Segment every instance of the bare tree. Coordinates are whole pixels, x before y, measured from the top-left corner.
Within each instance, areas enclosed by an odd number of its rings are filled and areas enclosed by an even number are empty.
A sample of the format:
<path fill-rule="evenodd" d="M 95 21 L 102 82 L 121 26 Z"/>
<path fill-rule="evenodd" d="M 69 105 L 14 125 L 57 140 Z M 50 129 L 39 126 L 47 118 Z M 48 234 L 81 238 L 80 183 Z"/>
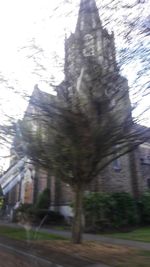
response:
<path fill-rule="evenodd" d="M 72 187 L 75 196 L 74 203 L 74 208 L 75 212 L 72 235 L 73 240 L 76 244 L 81 242 L 83 226 L 82 222 L 83 210 L 83 194 L 87 187 L 97 176 L 101 171 L 115 159 L 133 150 L 148 138 L 150 132 L 148 128 L 142 127 L 134 123 L 132 119 L 128 96 L 128 91 L 120 90 L 122 81 L 121 76 L 113 73 L 108 73 L 104 75 L 100 72 L 95 73 L 99 86 L 95 87 L 92 79 L 87 78 L 87 70 L 83 74 L 81 69 L 81 74 L 78 79 L 76 88 L 70 88 L 66 84 L 62 84 L 58 90 L 57 96 L 46 95 L 43 97 L 43 93 L 37 89 L 35 95 L 31 100 L 30 104 L 34 106 L 35 111 L 32 115 L 28 113 L 22 125 L 22 134 L 26 143 L 27 152 L 31 159 L 47 169 L 51 169 L 54 175 L 67 183 Z M 108 96 L 103 92 L 109 91 L 111 85 L 112 92 L 115 87 L 114 95 Z M 32 131 L 32 125 L 37 125 L 36 131 Z"/>

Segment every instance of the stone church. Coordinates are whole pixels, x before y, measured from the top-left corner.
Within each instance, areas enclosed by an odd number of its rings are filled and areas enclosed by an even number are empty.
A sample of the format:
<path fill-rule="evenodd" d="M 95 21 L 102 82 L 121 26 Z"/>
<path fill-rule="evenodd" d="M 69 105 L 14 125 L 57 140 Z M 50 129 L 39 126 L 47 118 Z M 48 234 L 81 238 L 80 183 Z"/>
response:
<path fill-rule="evenodd" d="M 88 73 L 92 72 L 98 67 L 104 75 L 108 73 L 117 73 L 119 80 L 119 89 L 126 93 L 126 94 L 118 110 L 118 120 L 124 116 L 130 115 L 131 106 L 129 98 L 128 87 L 128 83 L 126 79 L 120 75 L 116 60 L 114 34 L 109 34 L 107 30 L 103 28 L 95 0 L 81 0 L 77 23 L 75 33 L 71 34 L 69 38 L 65 40 L 65 78 L 64 83 L 68 82 L 76 87 L 80 87 L 80 81 L 85 73 L 86 82 L 88 83 L 89 79 Z M 25 154 L 19 153 L 17 147 L 21 144 L 19 132 L 14 141 L 12 148 L 12 159 L 10 167 L 4 175 L 0 178 L 0 182 L 4 195 L 7 197 L 8 205 L 12 207 L 19 205 L 19 203 L 33 203 L 36 201 L 38 194 L 46 188 L 50 188 L 51 198 L 51 209 L 55 209 L 60 211 L 66 217 L 71 214 L 70 204 L 72 200 L 72 193 L 69 185 L 62 182 L 57 177 L 53 177 L 49 171 L 34 166 Z M 113 192 L 128 192 L 135 196 L 150 188 L 150 142 L 148 141 L 141 145 L 133 152 L 125 155 L 115 160 L 100 173 L 95 181 L 91 185 L 88 190 L 90 191 Z M 115 99 L 112 94 L 115 94 L 116 87 L 111 85 L 111 91 L 109 87 L 102 93 L 111 99 L 109 100 L 113 108 L 115 104 Z M 31 97 L 35 96 L 39 99 L 46 99 L 48 102 L 51 96 L 39 90 L 36 86 Z M 34 112 L 34 109 L 30 101 L 27 111 Z M 61 90 L 63 83 L 57 88 L 57 94 L 61 96 Z M 94 86 L 99 86 L 98 80 L 93 82 Z M 83 96 L 86 89 L 84 86 L 81 92 Z M 33 127 L 36 131 L 36 126 L 33 122 Z"/>

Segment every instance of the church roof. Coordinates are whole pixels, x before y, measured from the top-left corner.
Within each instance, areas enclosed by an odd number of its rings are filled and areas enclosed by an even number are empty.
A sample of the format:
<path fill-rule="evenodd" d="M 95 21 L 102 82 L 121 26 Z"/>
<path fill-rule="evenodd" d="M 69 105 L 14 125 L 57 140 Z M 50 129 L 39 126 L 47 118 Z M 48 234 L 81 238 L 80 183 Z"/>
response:
<path fill-rule="evenodd" d="M 1 177 L 0 181 L 0 185 L 2 189 L 3 194 L 5 195 L 14 188 L 14 187 L 23 177 L 24 171 L 24 167 L 27 160 L 27 159 L 25 156 L 24 158 L 18 161 L 15 165 L 8 169 L 6 173 Z"/>

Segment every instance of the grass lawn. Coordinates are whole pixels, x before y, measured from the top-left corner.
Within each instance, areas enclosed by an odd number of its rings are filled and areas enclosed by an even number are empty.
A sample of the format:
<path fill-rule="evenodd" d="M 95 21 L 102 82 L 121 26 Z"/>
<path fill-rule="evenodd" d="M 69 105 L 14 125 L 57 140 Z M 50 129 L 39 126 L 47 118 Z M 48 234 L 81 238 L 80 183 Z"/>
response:
<path fill-rule="evenodd" d="M 37 232 L 33 230 L 28 230 L 20 228 L 16 228 L 5 226 L 0 226 L 0 234 L 1 236 L 5 236 L 13 239 L 24 240 L 62 240 L 66 239 L 58 235 L 54 234 L 45 233 L 41 232 Z"/>
<path fill-rule="evenodd" d="M 150 227 L 144 227 L 146 228 L 141 228 L 134 230 L 130 232 L 122 233 L 115 233 L 107 235 L 108 236 L 116 238 L 131 240 L 146 242 L 150 242 Z"/>
<path fill-rule="evenodd" d="M 82 262 L 86 262 L 90 265 L 91 264 L 102 263 L 107 264 L 113 267 L 150 267 L 150 251 L 146 251 L 140 250 L 125 246 L 114 245 L 110 244 L 102 244 L 95 242 L 83 242 L 83 244 L 77 245 L 72 244 L 69 240 L 64 240 L 59 235 L 43 233 L 36 233 L 32 230 L 28 231 L 20 228 L 16 228 L 5 226 L 0 226 L 0 235 L 15 239 L 22 240 L 31 240 L 33 245 L 35 245 L 35 250 L 36 248 L 40 256 L 52 259 L 58 263 L 63 264 L 61 263 L 70 261 L 72 265 L 77 267 L 82 266 Z M 140 233 L 145 233 L 145 237 L 150 232 L 150 228 L 142 228 L 133 232 Z M 117 233 L 112 235 L 116 237 Z M 16 241 L 14 240 L 14 245 Z"/>

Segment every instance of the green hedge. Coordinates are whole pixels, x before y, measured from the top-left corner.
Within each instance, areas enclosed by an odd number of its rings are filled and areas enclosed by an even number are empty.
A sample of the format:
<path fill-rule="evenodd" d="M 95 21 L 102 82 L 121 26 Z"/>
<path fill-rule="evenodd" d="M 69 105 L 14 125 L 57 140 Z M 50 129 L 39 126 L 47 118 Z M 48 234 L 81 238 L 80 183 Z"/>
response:
<path fill-rule="evenodd" d="M 85 197 L 84 202 L 86 227 L 91 229 L 92 230 L 104 230 L 125 227 L 127 227 L 135 225 L 139 223 L 139 217 L 137 205 L 134 199 L 127 193 L 114 193 L 110 194 L 102 193 L 90 193 L 89 195 Z"/>
<path fill-rule="evenodd" d="M 138 201 L 133 198 L 130 194 L 122 192 L 123 193 L 109 193 L 111 194 L 103 193 L 90 193 L 85 196 L 84 200 L 85 220 L 86 224 L 86 228 L 90 231 L 109 230 L 120 229 L 124 229 L 132 227 L 139 225 L 145 225 L 150 223 L 150 192 L 147 192 L 142 195 Z M 49 192 L 46 188 L 39 196 L 37 202 L 33 205 L 28 204 L 24 204 L 17 210 L 28 217 L 32 220 L 36 222 L 41 221 L 47 214 L 46 222 L 54 224 L 60 224 L 64 222 L 63 216 L 56 212 L 48 211 L 49 205 Z"/>
<path fill-rule="evenodd" d="M 50 204 L 50 191 L 47 187 L 43 192 L 40 193 L 35 204 L 21 204 L 19 208 L 15 210 L 15 220 L 21 220 L 23 219 L 29 221 L 33 223 L 39 223 L 44 219 L 43 223 L 54 224 L 59 224 L 64 223 L 64 217 L 58 212 L 49 210 Z"/>
<path fill-rule="evenodd" d="M 150 192 L 145 192 L 140 198 L 138 204 L 139 211 L 141 224 L 149 224 L 150 222 Z"/>
<path fill-rule="evenodd" d="M 111 195 L 115 204 L 113 209 L 112 212 L 113 213 L 112 220 L 114 224 L 114 226 L 119 227 L 126 226 L 130 226 L 135 225 L 139 223 L 139 214 L 136 201 L 134 199 L 130 194 L 124 192 L 122 193 L 115 193 Z"/>

